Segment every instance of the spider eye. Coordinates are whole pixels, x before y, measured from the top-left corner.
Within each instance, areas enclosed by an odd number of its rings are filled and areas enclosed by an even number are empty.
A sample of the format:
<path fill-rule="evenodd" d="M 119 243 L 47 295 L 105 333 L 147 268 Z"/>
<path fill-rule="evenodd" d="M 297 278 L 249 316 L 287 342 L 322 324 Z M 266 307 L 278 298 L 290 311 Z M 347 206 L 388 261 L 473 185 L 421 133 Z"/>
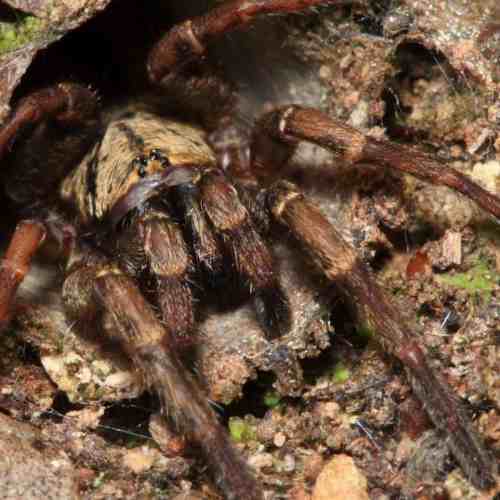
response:
<path fill-rule="evenodd" d="M 161 160 L 163 156 L 163 155 L 160 150 L 155 148 L 150 151 L 150 159 L 155 160 Z"/>
<path fill-rule="evenodd" d="M 159 161 L 162 167 L 165 168 L 171 165 L 171 164 L 168 158 L 163 152 L 156 148 L 151 150 L 150 155 L 150 159 L 153 160 Z"/>
<path fill-rule="evenodd" d="M 142 156 L 140 156 L 135 158 L 132 162 L 132 164 L 133 168 L 137 170 L 139 176 L 141 177 L 145 177 L 147 173 L 146 168 L 148 164 L 148 159 Z"/>

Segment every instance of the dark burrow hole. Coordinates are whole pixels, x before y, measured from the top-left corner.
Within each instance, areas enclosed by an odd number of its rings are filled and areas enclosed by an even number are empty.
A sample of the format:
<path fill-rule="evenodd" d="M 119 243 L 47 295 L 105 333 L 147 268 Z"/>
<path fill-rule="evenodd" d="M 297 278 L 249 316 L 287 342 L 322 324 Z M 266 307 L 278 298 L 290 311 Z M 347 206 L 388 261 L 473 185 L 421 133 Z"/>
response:
<path fill-rule="evenodd" d="M 123 400 L 107 407 L 99 422 L 98 433 L 108 441 L 117 444 L 129 444 L 138 440 L 148 440 L 152 438 L 149 432 L 149 421 L 152 414 L 159 410 L 159 403 L 156 397 L 148 392 L 146 392 L 138 398 L 127 400 Z"/>
<path fill-rule="evenodd" d="M 408 252 L 413 249 L 421 247 L 424 244 L 431 241 L 438 240 L 443 234 L 443 229 L 438 227 L 433 226 L 430 222 L 425 221 L 421 221 L 419 225 L 413 230 L 406 229 L 402 231 L 395 230 L 380 222 L 380 229 L 381 229 L 396 251 L 403 252 Z M 377 262 L 371 264 L 374 269 L 381 269 L 381 266 L 377 266 Z M 382 263 L 387 256 L 382 252 L 381 253 Z"/>
<path fill-rule="evenodd" d="M 132 0 L 123 0 L 119 2 L 113 2 L 99 14 L 45 49 L 38 52 L 14 94 L 14 100 L 35 90 L 62 81 L 73 81 L 92 86 L 96 90 L 104 103 L 140 93 L 147 85 L 145 62 L 148 50 L 159 37 L 170 28 L 174 21 L 170 7 L 165 2 L 136 2 Z"/>
<path fill-rule="evenodd" d="M 252 415 L 257 418 L 263 418 L 268 410 L 272 407 L 269 402 L 269 395 L 274 393 L 273 384 L 276 378 L 273 374 L 269 372 L 259 371 L 256 379 L 248 382 L 244 385 L 242 392 L 242 397 L 221 408 L 223 421 L 227 424 L 229 417 L 243 417 L 247 415 Z"/>
<path fill-rule="evenodd" d="M 355 363 L 370 341 L 371 337 L 368 331 L 356 325 L 355 320 L 349 306 L 343 300 L 339 299 L 332 302 L 330 316 L 331 332 L 330 347 L 321 352 L 320 356 L 300 360 L 305 382 L 310 385 L 314 385 L 317 379 L 331 372 L 333 367 L 340 363 L 348 360 L 353 363 Z"/>
<path fill-rule="evenodd" d="M 51 408 L 48 412 L 48 416 L 49 415 L 56 420 L 62 420 L 66 413 L 80 408 L 83 406 L 71 403 L 65 392 L 60 391 L 56 393 Z"/>
<path fill-rule="evenodd" d="M 352 356 L 354 352 L 353 346 L 348 341 L 342 340 L 339 338 L 334 338 L 330 347 L 325 350 L 318 356 L 313 359 L 305 359 L 300 362 L 302 369 L 305 383 L 311 386 L 314 386 L 318 379 L 331 373 L 333 368 L 337 363 L 345 361 L 348 356 Z"/>
<path fill-rule="evenodd" d="M 79 27 L 68 32 L 64 36 L 36 54 L 26 73 L 14 91 L 12 102 L 38 89 L 64 81 L 71 81 L 90 86 L 97 91 L 102 107 L 123 101 L 130 97 L 142 95 L 151 88 L 146 71 L 147 56 L 154 43 L 175 24 L 190 17 L 205 13 L 208 9 L 206 2 L 191 0 L 177 4 L 170 2 L 138 2 L 134 0 L 113 1 L 102 11 Z M 26 14 L 2 5 L 0 9 L 0 16 L 15 19 Z M 218 45 L 216 42 L 206 57 L 215 67 L 219 62 L 221 54 L 217 53 Z M 228 46 L 227 42 L 223 40 L 219 45 Z"/>
<path fill-rule="evenodd" d="M 243 417 L 247 415 L 251 415 L 259 419 L 264 418 L 265 414 L 275 406 L 282 403 L 286 406 L 297 404 L 303 404 L 299 398 L 281 396 L 272 386 L 276 379 L 274 374 L 270 372 L 259 371 L 256 379 L 248 382 L 243 386 L 242 397 L 226 406 L 221 406 L 221 416 L 226 425 L 230 417 Z M 304 359 L 299 361 L 303 372 L 304 380 L 306 385 L 314 385 L 319 378 L 332 372 L 332 367 L 349 359 L 354 364 L 366 345 L 367 339 L 353 330 L 348 334 L 347 327 L 343 333 L 336 333 L 333 337 L 331 346 L 313 359 Z"/>
<path fill-rule="evenodd" d="M 28 342 L 25 342 L 18 338 L 16 340 L 16 348 L 17 354 L 19 358 L 23 363 L 23 364 L 41 366 L 40 357 L 38 350 L 32 345 Z M 3 332 L 3 336 L 7 333 Z"/>
<path fill-rule="evenodd" d="M 94 432 L 111 444 L 131 446 L 131 444 L 152 439 L 148 429 L 150 416 L 160 409 L 157 399 L 152 394 L 146 392 L 137 398 L 110 404 L 106 406 L 104 414 L 99 419 L 99 423 Z M 62 392 L 58 392 L 55 398 L 51 409 L 46 412 L 45 417 L 57 421 L 62 421 L 68 412 L 82 410 L 87 406 L 85 405 L 70 402 L 66 394 Z"/>
<path fill-rule="evenodd" d="M 388 81 L 382 94 L 382 98 L 385 103 L 385 113 L 382 121 L 388 137 L 394 140 L 413 142 L 426 139 L 428 134 L 423 130 L 410 127 L 406 124 L 406 117 L 413 111 L 401 103 L 400 96 L 403 91 L 411 92 L 413 83 L 420 79 L 430 81 L 437 75 L 445 77 L 451 87 L 452 85 L 455 93 L 468 92 L 469 88 L 465 75 L 461 74 L 451 66 L 444 54 L 436 50 L 431 50 L 416 42 L 406 42 L 399 45 L 394 54 L 394 66 L 397 71 L 396 75 Z"/>

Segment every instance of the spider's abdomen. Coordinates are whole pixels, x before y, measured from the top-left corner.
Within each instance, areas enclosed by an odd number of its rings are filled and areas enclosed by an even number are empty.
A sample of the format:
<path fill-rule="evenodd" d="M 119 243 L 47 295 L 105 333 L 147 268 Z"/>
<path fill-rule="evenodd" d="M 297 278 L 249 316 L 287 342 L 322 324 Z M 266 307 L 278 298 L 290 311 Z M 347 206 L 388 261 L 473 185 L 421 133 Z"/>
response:
<path fill-rule="evenodd" d="M 194 126 L 157 116 L 147 112 L 141 111 L 126 114 L 110 122 L 102 137 L 74 171 L 66 177 L 61 186 L 61 198 L 75 208 L 84 223 L 105 218 L 117 203 L 121 199 L 135 186 L 143 180 L 155 174 L 167 173 L 180 166 L 207 167 L 215 166 L 215 155 L 205 141 L 203 132 Z"/>

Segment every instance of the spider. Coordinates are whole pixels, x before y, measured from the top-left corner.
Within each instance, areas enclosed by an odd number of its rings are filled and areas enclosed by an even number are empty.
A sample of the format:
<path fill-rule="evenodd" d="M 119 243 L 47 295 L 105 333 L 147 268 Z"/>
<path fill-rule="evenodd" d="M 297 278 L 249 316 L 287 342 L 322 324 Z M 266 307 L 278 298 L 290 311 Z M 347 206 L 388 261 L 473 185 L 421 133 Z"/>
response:
<path fill-rule="evenodd" d="M 192 280 L 215 287 L 228 262 L 254 302 L 256 314 L 269 341 L 288 331 L 290 313 L 287 299 L 279 284 L 264 234 L 271 221 L 286 226 L 325 277 L 336 284 L 356 310 L 358 318 L 378 332 L 381 346 L 402 362 L 434 425 L 446 435 L 448 446 L 472 483 L 483 490 L 493 485 L 494 463 L 467 415 L 447 384 L 432 371 L 408 324 L 355 251 L 314 204 L 294 184 L 278 178 L 281 170 L 302 140 L 334 151 L 347 163 L 366 162 L 413 175 L 429 183 L 445 185 L 469 197 L 494 218 L 500 219 L 500 199 L 434 158 L 396 144 L 372 138 L 312 108 L 290 105 L 269 111 L 256 124 L 247 151 L 215 139 L 209 144 L 203 131 L 184 117 L 166 115 L 148 104 L 132 105 L 101 120 L 95 93 L 80 84 L 65 82 L 37 91 L 21 100 L 0 130 L 0 155 L 15 166 L 5 190 L 18 204 L 30 204 L 30 215 L 18 224 L 0 267 L 0 330 L 10 322 L 16 290 L 28 272 L 34 254 L 46 238 L 59 241 L 65 261 L 65 279 L 62 292 L 67 315 L 81 322 L 93 322 L 118 339 L 158 395 L 165 412 L 187 439 L 200 448 L 222 493 L 229 499 L 262 499 L 262 490 L 236 452 L 194 377 L 184 366 L 183 359 L 196 330 Z M 202 60 L 209 44 L 225 33 L 250 25 L 258 16 L 299 11 L 330 2 L 323 0 L 232 0 L 201 16 L 187 20 L 171 29 L 152 49 L 146 66 L 151 83 L 185 97 L 205 86 L 211 88 L 217 103 L 233 98 L 216 79 L 191 76 L 191 69 Z"/>

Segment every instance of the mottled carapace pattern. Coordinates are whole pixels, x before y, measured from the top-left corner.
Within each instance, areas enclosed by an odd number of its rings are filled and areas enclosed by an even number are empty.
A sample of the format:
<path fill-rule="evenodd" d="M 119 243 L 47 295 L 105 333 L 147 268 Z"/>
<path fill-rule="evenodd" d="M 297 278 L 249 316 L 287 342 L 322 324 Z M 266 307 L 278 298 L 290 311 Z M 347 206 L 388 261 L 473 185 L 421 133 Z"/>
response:
<path fill-rule="evenodd" d="M 185 165 L 201 167 L 215 166 L 215 156 L 206 143 L 202 131 L 194 126 L 159 117 L 147 112 L 131 110 L 122 116 L 112 120 L 102 138 L 83 160 L 78 168 L 73 171 L 62 184 L 61 197 L 69 203 L 74 204 L 85 222 L 103 219 L 111 209 L 140 179 L 153 174 L 163 173 L 168 169 Z M 166 162 L 156 158 L 154 152 L 162 154 Z"/>

